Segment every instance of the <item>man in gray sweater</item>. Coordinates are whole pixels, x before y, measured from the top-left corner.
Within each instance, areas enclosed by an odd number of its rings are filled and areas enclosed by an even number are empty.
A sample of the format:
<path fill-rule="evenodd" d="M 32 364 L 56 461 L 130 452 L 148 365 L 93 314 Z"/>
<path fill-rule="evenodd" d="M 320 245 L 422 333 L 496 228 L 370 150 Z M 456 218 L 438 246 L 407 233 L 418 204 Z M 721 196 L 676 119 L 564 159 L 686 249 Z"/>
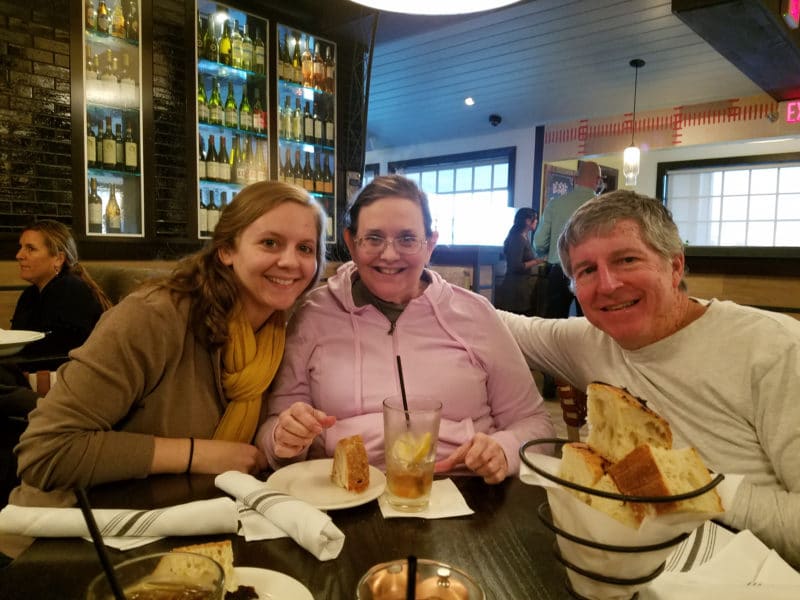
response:
<path fill-rule="evenodd" d="M 585 203 L 571 218 L 557 242 L 561 261 L 584 311 L 585 318 L 543 319 L 500 313 L 532 367 L 555 374 L 583 390 L 591 381 L 602 381 L 628 389 L 671 423 L 676 447 L 694 446 L 712 471 L 745 476 L 721 520 L 736 529 L 749 529 L 796 568 L 800 566 L 800 403 L 796 400 L 800 384 L 800 322 L 785 315 L 746 307 L 727 301 L 690 298 L 683 280 L 685 261 L 680 235 L 667 209 L 655 199 L 628 191 L 616 191 Z"/>

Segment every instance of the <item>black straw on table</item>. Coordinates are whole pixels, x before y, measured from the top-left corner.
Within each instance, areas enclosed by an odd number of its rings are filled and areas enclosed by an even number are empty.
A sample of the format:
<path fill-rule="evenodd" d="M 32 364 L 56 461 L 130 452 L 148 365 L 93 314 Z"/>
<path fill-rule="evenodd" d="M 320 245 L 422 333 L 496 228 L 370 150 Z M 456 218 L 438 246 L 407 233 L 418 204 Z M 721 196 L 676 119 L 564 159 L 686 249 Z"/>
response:
<path fill-rule="evenodd" d="M 397 354 L 396 359 L 398 370 L 399 380 L 402 400 L 407 426 L 410 424 L 410 418 L 408 410 L 409 410 L 404 382 L 404 380 L 401 359 Z"/>
<path fill-rule="evenodd" d="M 83 488 L 77 488 L 75 492 L 78 502 L 90 533 L 97 553 L 114 596 L 115 600 L 126 600 L 124 593 L 117 579 L 105 548 L 102 537 L 92 513 L 86 493 Z"/>
<path fill-rule="evenodd" d="M 407 581 L 406 590 L 406 600 L 415 600 L 416 590 L 417 557 L 413 555 L 409 555 L 408 558 Z"/>

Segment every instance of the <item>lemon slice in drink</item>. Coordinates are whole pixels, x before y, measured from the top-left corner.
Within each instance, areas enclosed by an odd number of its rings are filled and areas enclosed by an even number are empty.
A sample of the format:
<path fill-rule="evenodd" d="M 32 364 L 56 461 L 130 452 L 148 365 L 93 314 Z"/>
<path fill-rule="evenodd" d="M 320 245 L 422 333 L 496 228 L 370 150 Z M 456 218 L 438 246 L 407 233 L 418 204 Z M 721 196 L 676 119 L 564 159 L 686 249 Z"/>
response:
<path fill-rule="evenodd" d="M 410 433 L 405 433 L 393 443 L 392 451 L 396 459 L 406 463 L 418 463 L 424 460 L 427 456 L 431 447 L 431 434 L 427 431 L 418 439 Z"/>

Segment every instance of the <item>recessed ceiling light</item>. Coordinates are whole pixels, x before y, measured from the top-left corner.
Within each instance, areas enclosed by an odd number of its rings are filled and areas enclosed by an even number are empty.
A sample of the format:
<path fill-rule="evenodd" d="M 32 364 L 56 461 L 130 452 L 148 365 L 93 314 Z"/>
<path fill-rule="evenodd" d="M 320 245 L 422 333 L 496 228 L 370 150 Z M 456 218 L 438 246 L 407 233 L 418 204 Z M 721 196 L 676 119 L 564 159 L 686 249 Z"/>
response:
<path fill-rule="evenodd" d="M 465 105 L 469 106 L 473 106 L 475 103 L 474 99 L 471 97 L 466 97 L 464 100 Z"/>
<path fill-rule="evenodd" d="M 357 3 L 379 10 L 391 12 L 411 14 L 426 14 L 430 15 L 443 14 L 462 14 L 490 10 L 518 2 L 518 0 L 397 0 L 353 0 Z"/>

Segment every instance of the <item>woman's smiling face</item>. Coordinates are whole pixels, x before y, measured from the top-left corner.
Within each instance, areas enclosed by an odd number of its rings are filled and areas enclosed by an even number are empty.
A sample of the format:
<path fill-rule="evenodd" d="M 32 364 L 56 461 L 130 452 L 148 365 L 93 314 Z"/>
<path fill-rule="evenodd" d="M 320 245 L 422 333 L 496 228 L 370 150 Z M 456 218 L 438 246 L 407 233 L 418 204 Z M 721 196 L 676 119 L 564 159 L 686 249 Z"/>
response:
<path fill-rule="evenodd" d="M 385 197 L 360 209 L 355 237 L 346 229 L 344 235 L 345 241 L 358 270 L 359 276 L 371 293 L 383 300 L 399 304 L 405 304 L 422 293 L 420 278 L 424 267 L 429 261 L 438 237 L 436 233 L 426 240 L 424 221 L 421 208 L 415 201 L 401 197 Z M 420 241 L 419 250 L 411 254 L 398 253 L 395 239 L 413 237 Z M 366 245 L 359 242 L 366 236 L 390 240 L 380 252 L 371 251 Z"/>

